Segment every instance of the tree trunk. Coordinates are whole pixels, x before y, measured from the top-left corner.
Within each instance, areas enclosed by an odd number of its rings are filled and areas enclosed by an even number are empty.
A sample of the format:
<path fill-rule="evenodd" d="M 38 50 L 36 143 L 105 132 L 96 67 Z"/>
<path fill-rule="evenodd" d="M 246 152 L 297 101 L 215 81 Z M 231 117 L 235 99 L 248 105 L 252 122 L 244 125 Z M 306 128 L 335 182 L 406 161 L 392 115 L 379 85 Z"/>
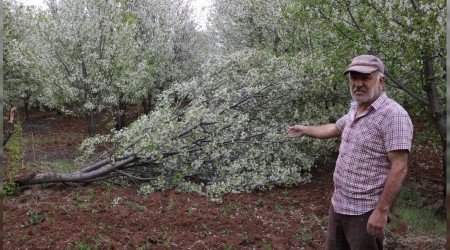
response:
<path fill-rule="evenodd" d="M 30 91 L 25 91 L 25 97 L 23 98 L 25 113 L 25 120 L 28 120 L 29 119 L 30 111 L 30 101 L 31 95 Z"/>
<path fill-rule="evenodd" d="M 126 104 L 123 100 L 123 96 L 122 94 L 119 98 L 118 105 L 118 112 L 116 116 L 116 130 L 120 130 L 126 126 Z"/>
<path fill-rule="evenodd" d="M 143 107 L 144 113 L 144 114 L 148 114 L 151 111 L 152 107 L 152 102 L 151 104 L 152 97 L 150 93 L 149 94 L 148 92 L 147 97 L 142 97 L 142 102 L 141 102 Z"/>
<path fill-rule="evenodd" d="M 97 109 L 95 109 L 91 111 L 89 115 L 86 116 L 87 124 L 88 128 L 87 129 L 87 133 L 89 137 L 91 137 L 95 135 L 95 133 L 99 116 L 99 113 Z"/>
<path fill-rule="evenodd" d="M 28 99 L 24 99 L 24 108 L 25 116 L 25 120 L 29 120 L 29 112 L 30 114 L 29 107 L 29 101 Z"/>
<path fill-rule="evenodd" d="M 425 84 L 424 89 L 426 92 L 429 105 L 429 111 L 433 119 L 440 137 L 443 153 L 442 165 L 443 169 L 444 177 L 446 177 L 446 118 L 446 114 L 439 103 L 439 98 L 436 86 L 436 83 L 434 67 L 434 63 L 432 57 L 426 56 L 423 60 L 424 64 Z M 446 190 L 446 178 L 443 178 L 443 186 L 444 204 L 435 212 L 439 216 L 445 218 Z"/>
<path fill-rule="evenodd" d="M 427 98 L 429 103 L 429 110 L 432 116 L 434 121 L 441 140 L 441 143 L 445 144 L 446 140 L 446 115 L 444 111 L 440 106 L 439 101 L 439 97 L 437 92 L 435 76 L 433 75 L 435 74 L 433 66 L 434 66 L 433 59 L 429 57 L 424 58 L 425 72 L 425 76 L 426 84 L 424 87 L 427 94 Z"/>

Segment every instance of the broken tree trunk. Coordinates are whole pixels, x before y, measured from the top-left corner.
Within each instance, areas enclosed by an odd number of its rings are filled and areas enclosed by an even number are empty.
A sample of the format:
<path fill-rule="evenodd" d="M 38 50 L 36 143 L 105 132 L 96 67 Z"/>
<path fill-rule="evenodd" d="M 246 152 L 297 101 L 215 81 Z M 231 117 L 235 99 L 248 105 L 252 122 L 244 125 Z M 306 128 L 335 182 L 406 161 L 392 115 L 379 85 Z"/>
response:
<path fill-rule="evenodd" d="M 19 178 L 14 181 L 20 186 L 24 186 L 40 184 L 45 183 L 68 182 L 85 182 L 94 181 L 99 178 L 104 177 L 111 173 L 128 165 L 129 164 L 134 162 L 138 159 L 135 154 L 133 154 L 121 160 L 114 162 L 103 162 L 103 164 L 99 164 L 98 163 L 99 167 L 91 167 L 84 171 L 83 170 L 72 173 L 65 174 L 52 172 L 53 173 L 34 173 L 24 178 Z"/>
<path fill-rule="evenodd" d="M 9 118 L 8 122 L 7 122 L 3 132 L 3 145 L 4 147 L 9 140 L 14 132 L 14 120 L 16 112 L 16 108 L 14 106 L 10 111 Z"/>

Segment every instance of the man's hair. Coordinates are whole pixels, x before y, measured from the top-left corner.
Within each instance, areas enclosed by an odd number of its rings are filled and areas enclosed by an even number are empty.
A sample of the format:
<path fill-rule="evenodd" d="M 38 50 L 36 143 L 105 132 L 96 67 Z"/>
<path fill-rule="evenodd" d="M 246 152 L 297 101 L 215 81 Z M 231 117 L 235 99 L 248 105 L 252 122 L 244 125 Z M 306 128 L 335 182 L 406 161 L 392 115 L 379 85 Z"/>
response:
<path fill-rule="evenodd" d="M 380 78 L 385 76 L 384 75 L 381 71 L 378 71 L 376 82 L 379 83 Z M 381 88 L 384 92 L 384 87 L 382 87 Z"/>
<path fill-rule="evenodd" d="M 380 78 L 385 76 L 384 75 L 381 71 L 378 71 L 377 77 L 377 81 L 379 81 Z"/>

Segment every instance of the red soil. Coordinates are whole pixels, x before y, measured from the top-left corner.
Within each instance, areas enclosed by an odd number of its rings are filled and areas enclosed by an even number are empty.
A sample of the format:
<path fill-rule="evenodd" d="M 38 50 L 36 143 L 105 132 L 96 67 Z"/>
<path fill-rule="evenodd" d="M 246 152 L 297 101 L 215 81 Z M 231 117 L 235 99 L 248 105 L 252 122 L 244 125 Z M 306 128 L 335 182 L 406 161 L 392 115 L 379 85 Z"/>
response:
<path fill-rule="evenodd" d="M 326 233 L 327 213 L 333 188 L 332 181 L 333 166 L 323 166 L 313 170 L 313 179 L 311 183 L 291 188 L 276 188 L 268 191 L 225 195 L 222 204 L 215 204 L 200 196 L 171 190 L 155 193 L 143 198 L 134 188 L 122 188 L 104 184 L 72 185 L 59 184 L 29 187 L 12 196 L 3 198 L 3 249 L 89 249 L 131 249 L 271 249 L 323 249 Z M 35 112 L 28 123 L 23 123 L 24 135 L 35 141 L 45 138 L 47 143 L 28 143 L 24 149 L 23 158 L 27 168 L 21 168 L 19 174 L 25 174 L 29 172 L 42 170 L 39 161 L 45 157 L 53 159 L 72 159 L 78 154 L 77 147 L 85 136 L 86 127 L 83 119 L 67 117 L 57 117 L 54 112 Z M 425 200 L 424 206 L 436 206 L 442 204 L 441 192 L 443 184 L 441 157 L 443 153 L 439 150 L 432 150 L 428 147 L 417 148 L 412 154 L 409 173 L 405 185 L 412 185 L 420 191 Z M 405 224 L 391 230 L 397 233 L 405 233 Z M 5 174 L 9 167 L 8 150 L 5 150 Z M 60 140 L 64 134 L 72 134 L 69 140 Z M 107 131 L 103 125 L 98 131 Z M 135 109 L 134 116 L 140 111 Z"/>

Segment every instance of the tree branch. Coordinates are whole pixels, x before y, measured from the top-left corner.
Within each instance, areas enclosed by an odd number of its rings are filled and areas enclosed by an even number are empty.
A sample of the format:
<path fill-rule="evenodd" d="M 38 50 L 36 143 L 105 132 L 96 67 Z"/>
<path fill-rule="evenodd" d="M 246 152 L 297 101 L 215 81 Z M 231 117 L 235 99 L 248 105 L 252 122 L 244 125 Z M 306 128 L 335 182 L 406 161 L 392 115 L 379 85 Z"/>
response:
<path fill-rule="evenodd" d="M 417 12 L 419 9 L 419 5 L 417 1 L 415 0 L 410 0 L 413 6 L 413 7 Z"/>
<path fill-rule="evenodd" d="M 396 85 L 401 89 L 414 98 L 423 104 L 427 106 L 429 106 L 429 102 L 424 99 L 397 81 L 386 71 L 385 70 L 385 75 Z"/>

